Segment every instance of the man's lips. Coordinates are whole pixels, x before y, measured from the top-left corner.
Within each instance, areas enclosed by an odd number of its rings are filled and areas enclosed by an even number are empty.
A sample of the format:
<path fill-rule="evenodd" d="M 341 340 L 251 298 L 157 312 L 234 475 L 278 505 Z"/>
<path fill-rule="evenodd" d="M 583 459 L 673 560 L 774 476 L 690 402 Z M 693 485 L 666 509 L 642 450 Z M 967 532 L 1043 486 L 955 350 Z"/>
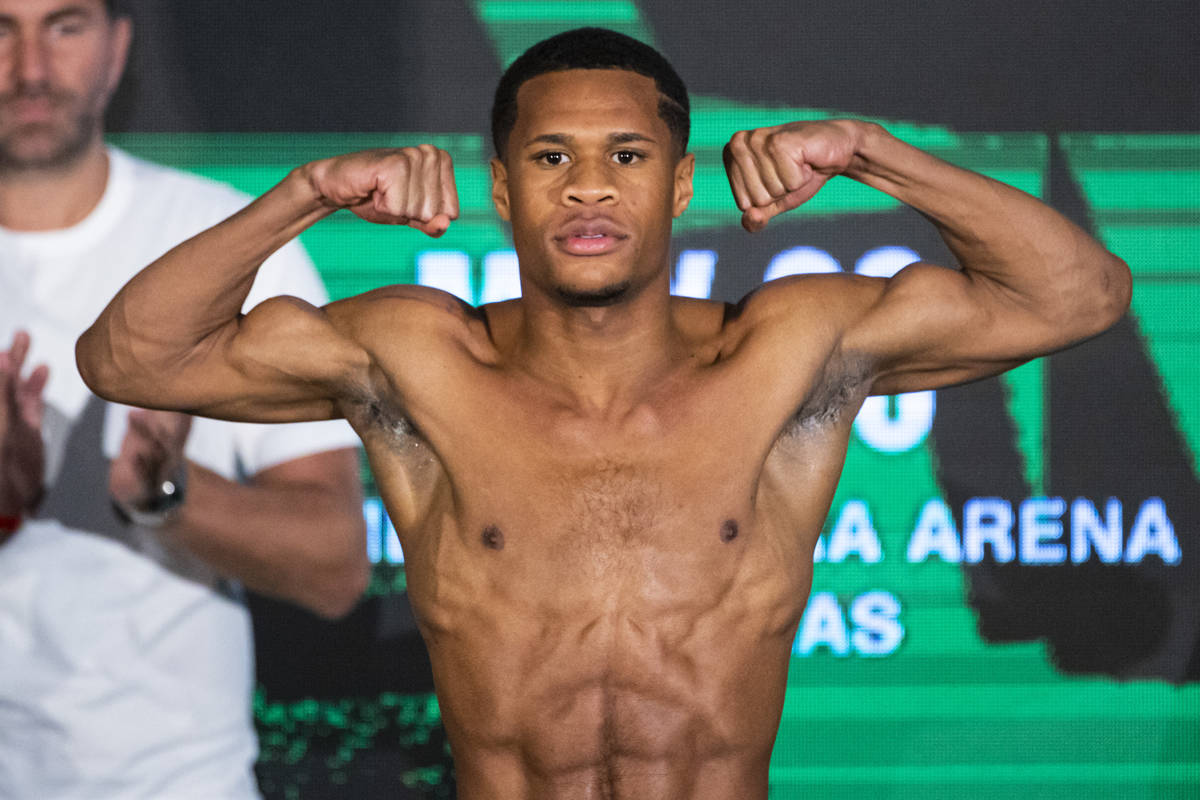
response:
<path fill-rule="evenodd" d="M 36 122 L 49 120 L 55 115 L 58 105 L 53 99 L 47 96 L 29 97 L 18 96 L 5 99 L 3 104 L 20 122 Z"/>
<path fill-rule="evenodd" d="M 572 255 L 597 255 L 609 252 L 617 248 L 628 238 L 628 234 L 610 220 L 604 219 L 593 219 L 589 220 L 578 220 L 565 224 L 553 238 L 559 248 Z"/>

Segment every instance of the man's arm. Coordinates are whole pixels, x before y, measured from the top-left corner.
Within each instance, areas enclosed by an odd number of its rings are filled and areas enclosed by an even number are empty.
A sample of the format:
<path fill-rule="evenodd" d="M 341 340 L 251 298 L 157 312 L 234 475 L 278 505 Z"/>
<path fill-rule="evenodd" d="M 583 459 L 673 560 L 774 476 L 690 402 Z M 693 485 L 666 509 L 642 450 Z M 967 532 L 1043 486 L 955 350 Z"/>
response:
<path fill-rule="evenodd" d="M 888 193 L 929 218 L 959 262 L 961 271 L 920 263 L 909 266 L 890 279 L 848 277 L 832 286 L 829 281 L 784 281 L 763 291 L 769 307 L 784 308 L 819 284 L 843 319 L 837 346 L 843 353 L 864 357 L 874 364 L 873 394 L 886 394 L 934 388 L 990 375 L 1097 334 L 1116 322 L 1129 306 L 1131 279 L 1126 265 L 1068 219 L 1024 192 L 949 164 L 897 140 L 877 125 L 850 120 L 785 125 L 737 134 L 725 151 L 730 182 L 747 230 L 758 230 L 776 215 L 806 202 L 833 176 L 841 174 Z"/>
<path fill-rule="evenodd" d="M 338 208 L 347 208 L 371 222 L 411 225 L 431 235 L 440 235 L 457 215 L 458 206 L 449 154 L 424 144 L 418 148 L 371 151 L 311 163 L 293 170 L 281 183 L 237 214 L 179 245 L 140 272 L 115 297 L 77 344 L 77 359 L 84 381 L 101 397 L 132 405 L 185 411 L 233 419 L 272 422 L 338 417 L 334 400 L 348 386 L 365 382 L 369 356 L 347 331 L 351 322 L 291 297 L 266 300 L 244 316 L 240 313 L 258 268 L 271 253 Z"/>
<path fill-rule="evenodd" d="M 193 553 L 219 572 L 260 593 L 295 602 L 325 617 L 340 617 L 351 610 L 365 588 L 369 575 L 356 448 L 339 448 L 299 457 L 259 471 L 247 484 L 239 484 L 193 462 L 184 462 L 183 453 L 192 418 L 172 412 L 135 410 L 130 413 L 129 427 L 109 474 L 109 492 L 120 507 L 139 509 L 165 478 L 186 474 L 185 500 L 156 532 L 165 540 Z"/>

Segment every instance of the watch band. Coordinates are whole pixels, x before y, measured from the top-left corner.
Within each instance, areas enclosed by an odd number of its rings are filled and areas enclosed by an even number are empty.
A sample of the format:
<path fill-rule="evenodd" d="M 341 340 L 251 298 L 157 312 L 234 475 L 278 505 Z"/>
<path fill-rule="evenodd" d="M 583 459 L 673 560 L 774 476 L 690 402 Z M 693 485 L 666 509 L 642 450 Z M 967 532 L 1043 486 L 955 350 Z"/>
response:
<path fill-rule="evenodd" d="M 186 497 L 187 465 L 181 465 L 172 476 L 162 481 L 156 488 L 156 492 L 143 504 L 135 505 L 112 499 L 114 509 L 123 520 L 134 525 L 147 528 L 159 528 L 164 526 L 176 516 Z"/>

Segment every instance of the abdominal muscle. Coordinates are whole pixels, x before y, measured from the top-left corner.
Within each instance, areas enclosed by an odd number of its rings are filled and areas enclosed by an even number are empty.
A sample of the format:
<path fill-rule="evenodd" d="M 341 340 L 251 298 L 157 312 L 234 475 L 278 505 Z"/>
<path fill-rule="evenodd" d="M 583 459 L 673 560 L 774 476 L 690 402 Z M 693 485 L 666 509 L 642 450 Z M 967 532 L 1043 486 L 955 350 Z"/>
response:
<path fill-rule="evenodd" d="M 603 572 L 576 572 L 566 563 L 532 563 L 507 552 L 466 559 L 452 554 L 459 541 L 440 546 L 432 571 L 410 568 L 410 593 L 430 651 L 441 709 L 455 761 L 460 798 L 476 798 L 671 798 L 766 798 L 767 766 L 779 718 L 791 641 L 806 597 L 810 569 L 780 570 L 775 548 L 750 547 L 738 553 L 716 541 L 718 548 L 701 547 L 689 556 L 647 549 L 625 554 Z M 430 583 L 413 580 L 421 573 L 437 579 Z"/>

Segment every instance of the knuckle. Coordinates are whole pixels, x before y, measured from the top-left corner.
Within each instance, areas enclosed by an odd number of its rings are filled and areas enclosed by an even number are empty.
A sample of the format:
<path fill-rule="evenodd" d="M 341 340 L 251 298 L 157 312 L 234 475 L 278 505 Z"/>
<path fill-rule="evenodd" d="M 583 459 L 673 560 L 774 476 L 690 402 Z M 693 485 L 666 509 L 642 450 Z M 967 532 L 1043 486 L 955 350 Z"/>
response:
<path fill-rule="evenodd" d="M 764 150 L 769 154 L 773 156 L 781 156 L 787 153 L 786 141 L 782 136 L 777 133 L 772 133 L 764 140 Z"/>

